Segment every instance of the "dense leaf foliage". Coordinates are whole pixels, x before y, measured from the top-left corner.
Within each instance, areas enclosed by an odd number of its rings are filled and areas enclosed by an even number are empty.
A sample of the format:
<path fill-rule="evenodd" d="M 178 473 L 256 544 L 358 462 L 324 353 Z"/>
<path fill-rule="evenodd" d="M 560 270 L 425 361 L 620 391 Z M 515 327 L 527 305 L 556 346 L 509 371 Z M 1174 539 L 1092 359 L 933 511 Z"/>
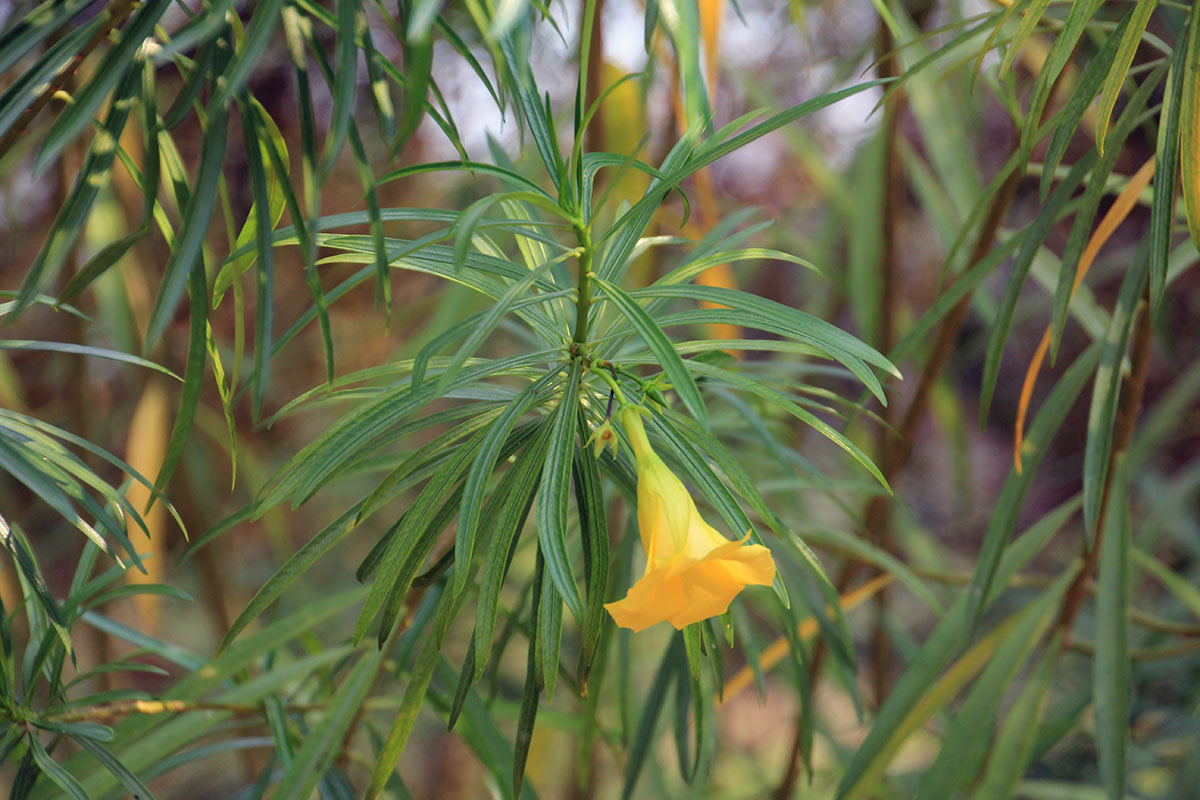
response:
<path fill-rule="evenodd" d="M 1197 663 L 1195 398 L 1199 390 L 1191 271 L 1200 241 L 1200 3 L 1141 1 L 872 4 L 854 51 L 827 57 L 796 103 L 767 78 L 723 63 L 742 8 L 710 0 L 635 3 L 646 67 L 622 76 L 608 60 L 604 37 L 628 37 L 602 3 L 235 0 L 14 3 L 0 34 L 0 171 L 8 185 L 58 182 L 30 245 L 12 245 L 4 274 L 0 543 L 0 758 L 14 798 L 150 796 L 193 762 L 240 763 L 239 797 L 409 797 L 400 764 L 436 715 L 475 755 L 493 795 L 789 795 L 806 769 L 823 797 L 1084 796 L 1189 796 L 1198 782 L 1170 753 L 1195 751 L 1194 735 L 1130 729 L 1133 714 L 1193 731 L 1190 686 L 1148 693 L 1162 659 L 1188 674 Z M 722 535 L 770 548 L 778 572 L 705 621 L 633 635 L 604 611 L 639 575 L 638 467 L 613 404 L 639 407 L 653 448 Z M 787 765 L 778 777 L 723 763 L 721 712 L 749 685 L 790 698 Z M 935 450 L 957 459 L 946 482 L 963 477 L 976 405 L 981 422 L 1011 439 L 1014 452 L 979 446 L 996 487 L 953 542 L 927 510 L 953 489 L 917 477 Z M 807 182 L 763 174 L 765 210 L 716 194 L 715 170 L 769 156 L 776 148 Z M 816 50 L 843 3 L 746 8 Z M 813 122 L 879 101 L 859 144 L 839 143 L 842 162 L 823 156 Z M 162 603 L 199 596 L 221 629 L 213 642 L 164 632 Z M 578 753 L 568 776 L 531 778 L 547 730 L 567 733 Z M 99 368 L 129 386 L 114 422 L 94 418 L 112 393 L 88 375 Z M 20 398 L 44 389 L 77 399 L 63 417 Z M 654 768 L 668 726 L 678 755 L 678 776 Z M 262 538 L 272 566 L 246 574 L 247 541 Z M 490 113 L 505 116 L 509 139 L 473 134 Z M 204 575 L 203 592 L 179 588 L 189 568 Z M 618 781 L 597 776 L 604 758 L 621 767 Z M 869 600 L 875 615 L 847 616 Z"/>

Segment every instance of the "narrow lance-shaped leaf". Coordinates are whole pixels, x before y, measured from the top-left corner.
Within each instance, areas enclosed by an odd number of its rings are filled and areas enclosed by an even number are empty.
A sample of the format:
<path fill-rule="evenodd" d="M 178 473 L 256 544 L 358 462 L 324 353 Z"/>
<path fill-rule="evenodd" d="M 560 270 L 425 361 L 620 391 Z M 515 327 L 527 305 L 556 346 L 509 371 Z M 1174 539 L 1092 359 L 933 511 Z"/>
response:
<path fill-rule="evenodd" d="M 414 725 L 439 658 L 440 652 L 432 640 L 426 639 L 416 663 L 413 667 L 398 712 L 384 744 L 380 749 L 368 788 L 365 793 L 366 800 L 372 800 L 380 795 L 395 767 Z"/>
<path fill-rule="evenodd" d="M 274 250 L 269 236 L 273 225 L 266 173 L 257 127 L 257 115 L 249 106 L 249 101 L 246 97 L 239 104 L 246 155 L 256 218 L 256 231 L 255 242 L 257 253 L 256 277 L 257 281 L 252 384 L 252 412 L 255 419 L 260 416 L 269 378 L 274 319 Z"/>
<path fill-rule="evenodd" d="M 482 512 L 487 483 L 491 475 L 501 448 L 516 421 L 541 399 L 539 393 L 544 392 L 558 375 L 558 369 L 528 387 L 509 404 L 488 430 L 480 446 L 478 457 L 468 471 L 464 486 L 464 492 L 455 541 L 455 561 L 461 567 L 456 569 L 450 592 L 456 597 L 463 592 L 470 572 L 465 566 L 471 563 Z"/>
<path fill-rule="evenodd" d="M 316 236 L 315 221 L 320 215 L 319 175 L 317 165 L 315 122 L 305 45 L 311 38 L 312 30 L 304 25 L 295 7 L 287 6 L 283 12 L 284 28 L 293 66 L 293 75 L 298 96 L 303 182 L 304 212 L 300 211 L 284 170 L 276 169 L 287 198 L 289 212 L 298 228 L 306 282 L 313 297 L 324 348 L 327 382 L 332 382 L 334 374 L 334 351 L 326 298 L 316 266 Z M 319 64 L 323 64 L 323 52 L 313 42 L 313 52 Z M 301 220 L 305 221 L 301 229 Z"/>
<path fill-rule="evenodd" d="M 1024 467 L 1022 473 L 1013 469 L 1006 480 L 984 535 L 971 584 L 967 592 L 968 618 L 971 629 L 977 624 L 983 611 L 1022 504 L 1051 440 L 1055 436 L 1088 377 L 1092 375 L 1100 355 L 1101 344 L 1097 342 L 1084 351 L 1064 373 L 1041 407 L 1024 442 L 1022 456 Z"/>
<path fill-rule="evenodd" d="M 396 133 L 391 145 L 392 154 L 398 154 L 418 128 L 426 106 L 426 98 L 431 79 L 431 74 L 434 51 L 433 36 L 426 32 L 414 37 L 410 35 L 403 41 L 405 89 Z"/>
<path fill-rule="evenodd" d="M 1167 64 L 1160 64 L 1135 91 L 1118 121 L 1110 133 L 1107 151 L 1099 160 L 1092 176 L 1063 255 L 1062 268 L 1054 296 L 1050 353 L 1056 353 L 1068 315 L 1068 308 L 1073 292 L 1085 245 L 1103 190 L 1103 184 L 1112 171 L 1123 144 L 1139 121 L 1143 111 L 1165 72 Z"/>
<path fill-rule="evenodd" d="M 163 463 L 156 478 L 154 488 L 147 506 L 147 512 L 165 489 L 181 459 L 189 437 L 199 403 L 207 357 L 207 314 L 209 302 L 207 284 L 202 257 L 188 275 L 190 330 L 183 388 Z"/>
<path fill-rule="evenodd" d="M 1189 32 L 1183 66 L 1180 139 L 1182 190 L 1190 235 L 1194 244 L 1200 249 L 1200 3 L 1193 3 L 1188 26 Z M 1178 47 L 1183 45 L 1182 37 Z"/>
<path fill-rule="evenodd" d="M 1095 151 L 1091 151 L 1073 165 L 1067 176 L 1054 190 L 1036 218 L 1027 228 L 1012 266 L 989 339 L 985 360 L 980 402 L 980 425 L 986 425 L 1005 347 L 1008 341 L 1018 301 L 1034 259 L 1053 225 L 1064 211 L 1074 193 L 1095 165 L 1098 157 Z"/>
<path fill-rule="evenodd" d="M 1180 150 L 1175 143 L 1180 140 L 1183 81 L 1186 70 L 1184 59 L 1189 49 L 1194 26 L 1189 19 L 1181 34 L 1171 58 L 1159 123 L 1153 189 L 1152 211 L 1148 235 L 1151 241 L 1149 272 L 1149 297 L 1151 318 L 1157 318 L 1165 291 L 1169 256 L 1175 215 L 1175 190 L 1179 168 Z"/>
<path fill-rule="evenodd" d="M 79 12 L 89 4 L 90 0 L 69 0 L 65 2 L 43 3 L 20 19 L 12 22 L 0 37 L 0 73 L 4 73 L 52 34 L 74 18 Z"/>
<path fill-rule="evenodd" d="M 1093 687 L 1099 767 L 1110 800 L 1125 798 L 1128 747 L 1130 732 L 1131 681 L 1129 624 L 1131 571 L 1130 560 L 1131 541 L 1130 484 L 1126 462 L 1122 453 L 1115 461 L 1106 523 L 1101 537 L 1095 546 L 1101 546 L 1096 607 L 1096 648 L 1093 663 Z"/>
<path fill-rule="evenodd" d="M 1103 145 L 1112 111 L 1148 22 L 1159 0 L 1138 0 L 1131 10 L 1130 23 L 1121 36 L 1115 59 L 1106 79 L 1102 92 L 1096 119 L 1095 139 L 1098 147 L 1103 153 Z"/>
<path fill-rule="evenodd" d="M 176 303 L 189 281 L 189 275 L 199 268 L 203 279 L 203 271 L 201 250 L 210 221 L 225 154 L 228 117 L 228 110 L 224 105 L 209 108 L 208 126 L 205 131 L 204 146 L 194 189 L 191 193 L 184 211 L 181 230 L 173 245 L 172 252 L 164 271 L 163 280 L 152 311 L 143 344 L 144 350 L 148 352 L 158 341 L 175 310 Z"/>
<path fill-rule="evenodd" d="M 642 702 L 636 735 L 629 749 L 629 759 L 626 765 L 622 797 L 626 800 L 633 797 L 639 777 L 652 748 L 655 730 L 672 680 L 678 672 L 686 672 L 683 634 L 676 633 L 672 636 L 649 691 Z"/>
<path fill-rule="evenodd" d="M 173 0 L 149 0 L 135 11 L 133 18 L 121 31 L 114 46 L 109 49 L 82 90 L 74 95 L 71 103 L 57 120 L 45 137 L 34 164 L 35 171 L 43 171 L 79 133 L 87 125 L 113 88 L 133 65 L 136 56 L 144 41 L 152 35 L 155 26 L 171 4 Z M 117 8 L 114 3 L 110 11 L 115 12 Z"/>
<path fill-rule="evenodd" d="M 1119 22 L 1097 53 L 1090 59 L 1079 80 L 1065 100 L 1064 106 L 1045 124 L 1054 126 L 1054 132 L 1044 154 L 1039 193 L 1040 200 L 1045 201 L 1058 174 L 1058 169 L 1070 146 L 1076 139 L 1083 117 L 1094 105 L 1093 101 L 1105 78 L 1110 72 L 1118 53 L 1118 46 L 1127 30 L 1135 9 L 1131 9 Z M 1096 150 L 1103 156 L 1104 142 L 1097 140 Z M 1107 138 L 1108 126 L 1106 121 L 1105 128 Z"/>
<path fill-rule="evenodd" d="M 18 293 L 13 315 L 18 314 L 34 301 L 39 292 L 55 278 L 76 243 L 86 224 L 97 196 L 102 188 L 109 184 L 117 146 L 129 116 L 133 96 L 139 84 L 140 70 L 130 68 L 115 91 L 113 104 L 102 126 L 97 130 L 70 195 L 62 206 L 50 227 L 46 242 L 26 272 Z"/>
<path fill-rule="evenodd" d="M 1051 586 L 1026 606 L 1011 633 L 996 649 L 994 655 L 971 687 L 947 733 L 940 752 L 918 786 L 917 795 L 926 800 L 948 800 L 976 773 L 987 752 L 995 719 L 1009 687 L 1048 629 L 1067 589 L 1077 571 L 1077 565 L 1064 570 Z"/>
<path fill-rule="evenodd" d="M 386 321 L 390 322 L 392 301 L 391 284 L 385 237 L 375 181 L 362 141 L 356 126 L 350 126 L 349 135 L 355 162 L 364 190 L 372 242 L 375 248 L 376 286 L 376 305 L 382 304 Z"/>
<path fill-rule="evenodd" d="M 1040 123 L 1042 111 L 1049 99 L 1054 85 L 1070 58 L 1088 23 L 1103 0 L 1081 0 L 1072 4 L 1065 25 L 1055 38 L 1050 50 L 1034 83 L 1022 132 L 1021 151 L 1027 158 L 1035 143 L 1034 136 Z M 1044 11 L 1046 3 L 1042 0 L 1039 4 Z"/>
<path fill-rule="evenodd" d="M 533 441 L 520 455 L 510 469 L 515 472 L 513 488 L 496 513 L 496 532 L 489 545 L 483 577 L 480 583 L 473 638 L 477 658 L 472 679 L 478 682 L 486 668 L 492 653 L 492 642 L 502 585 L 515 554 L 520 534 L 531 509 L 538 490 L 551 428 L 551 424 L 543 423 Z"/>
<path fill-rule="evenodd" d="M 603 492 L 597 461 L 584 441 L 586 430 L 581 409 L 579 428 L 581 445 L 576 451 L 574 477 L 576 500 L 579 510 L 586 575 L 585 615 L 581 625 L 582 644 L 579 667 L 580 684 L 586 692 L 587 678 L 596 654 L 606 617 L 603 605 L 606 599 L 611 558 L 607 515 L 608 511 Z"/>
<path fill-rule="evenodd" d="M 542 644 L 543 627 L 539 622 L 543 616 L 541 609 L 547 590 L 553 592 L 553 585 L 545 580 L 545 562 L 539 547 L 537 556 L 530 603 L 529 642 L 526 663 L 526 673 L 514 744 L 514 763 L 512 779 L 513 797 L 520 797 L 543 682 L 543 674 L 539 664 L 539 654 Z M 561 599 L 555 596 L 554 602 L 558 604 L 558 620 L 561 625 Z"/>
<path fill-rule="evenodd" d="M 330 699 L 322 715 L 305 737 L 291 764 L 281 777 L 276 788 L 276 794 L 281 797 L 307 797 L 311 795 L 322 775 L 340 751 L 344 737 L 361 711 L 362 705 L 374 683 L 375 675 L 383 664 L 384 652 L 367 652 L 362 654 Z"/>
<path fill-rule="evenodd" d="M 357 86 L 357 67 L 359 52 L 356 41 L 358 26 L 366 27 L 366 22 L 362 16 L 360 0 L 337 0 L 337 24 L 338 52 L 336 78 L 330 87 L 333 98 L 333 105 L 320 172 L 323 177 L 328 175 L 344 146 L 352 122 Z"/>
<path fill-rule="evenodd" d="M 227 104 L 230 98 L 238 96 L 245 82 L 254 68 L 260 66 L 259 60 L 274 35 L 278 32 L 280 12 L 283 6 L 283 0 L 262 0 L 254 5 L 253 15 L 250 20 L 246 32 L 218 87 L 217 102 L 221 104 Z"/>
<path fill-rule="evenodd" d="M 1121 364 L 1126 355 L 1134 321 L 1145 286 L 1148 242 L 1142 242 L 1126 274 L 1105 335 L 1099 363 L 1096 370 L 1088 419 L 1083 471 L 1084 516 L 1087 535 L 1092 539 L 1097 526 L 1112 449 L 1113 428 L 1116 418 L 1121 386 Z"/>
<path fill-rule="evenodd" d="M 538 497 L 537 522 L 539 541 L 549 577 L 576 619 L 581 622 L 584 615 L 583 602 L 575 577 L 568 546 L 568 498 L 575 443 L 581 364 L 580 359 L 574 359 L 553 418 L 545 465 L 542 474 Z"/>

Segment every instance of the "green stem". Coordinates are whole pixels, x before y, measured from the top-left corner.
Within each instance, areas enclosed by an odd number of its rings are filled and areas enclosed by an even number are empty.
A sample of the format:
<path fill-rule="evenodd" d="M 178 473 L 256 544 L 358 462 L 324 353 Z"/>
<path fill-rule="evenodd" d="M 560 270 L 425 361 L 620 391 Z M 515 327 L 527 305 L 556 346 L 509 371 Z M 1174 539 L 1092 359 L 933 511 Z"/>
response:
<path fill-rule="evenodd" d="M 622 406 L 627 404 L 626 399 L 618 383 L 609 373 L 605 367 L 594 365 L 590 369 L 591 372 L 605 381 L 613 392 L 617 400 Z"/>
<path fill-rule="evenodd" d="M 576 320 L 572 342 L 581 346 L 586 340 L 588 329 L 588 314 L 591 301 L 591 270 L 593 258 L 593 248 L 588 228 L 578 224 L 575 229 L 579 246 L 581 251 L 578 257 L 578 283 L 576 307 Z"/>

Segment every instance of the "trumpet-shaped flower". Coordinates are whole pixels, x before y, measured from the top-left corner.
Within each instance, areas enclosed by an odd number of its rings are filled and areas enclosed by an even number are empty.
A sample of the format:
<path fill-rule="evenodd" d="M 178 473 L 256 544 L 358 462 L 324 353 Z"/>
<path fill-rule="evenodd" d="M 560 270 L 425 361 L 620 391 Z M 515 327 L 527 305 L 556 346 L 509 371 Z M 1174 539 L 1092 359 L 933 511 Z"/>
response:
<path fill-rule="evenodd" d="M 640 534 L 647 561 L 645 572 L 623 599 L 605 606 L 619 626 L 639 631 L 664 620 L 679 628 L 725 612 L 733 599 L 746 585 L 769 585 L 777 572 L 769 549 L 760 545 L 743 545 L 749 533 L 739 541 L 729 541 L 703 520 L 685 486 L 652 449 L 636 407 L 622 407 L 617 415 L 631 442 L 638 468 L 638 518 Z"/>

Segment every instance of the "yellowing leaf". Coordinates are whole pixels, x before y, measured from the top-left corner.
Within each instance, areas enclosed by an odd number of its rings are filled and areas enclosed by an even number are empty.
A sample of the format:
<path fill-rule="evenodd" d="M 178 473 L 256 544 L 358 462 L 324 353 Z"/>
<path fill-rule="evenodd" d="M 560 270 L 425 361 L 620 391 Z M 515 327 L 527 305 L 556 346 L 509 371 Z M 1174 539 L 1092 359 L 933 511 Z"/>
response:
<path fill-rule="evenodd" d="M 1150 157 L 1130 180 L 1094 231 L 1081 257 L 1072 288 L 1072 296 L 1082 282 L 1100 250 L 1133 209 L 1139 196 L 1147 187 L 1154 173 L 1155 157 Z M 1048 325 L 1026 372 L 1019 401 L 1014 433 L 1014 466 L 1019 475 L 1022 470 L 1021 450 L 1023 443 L 1024 425 L 1036 380 L 1050 343 L 1051 329 Z"/>

